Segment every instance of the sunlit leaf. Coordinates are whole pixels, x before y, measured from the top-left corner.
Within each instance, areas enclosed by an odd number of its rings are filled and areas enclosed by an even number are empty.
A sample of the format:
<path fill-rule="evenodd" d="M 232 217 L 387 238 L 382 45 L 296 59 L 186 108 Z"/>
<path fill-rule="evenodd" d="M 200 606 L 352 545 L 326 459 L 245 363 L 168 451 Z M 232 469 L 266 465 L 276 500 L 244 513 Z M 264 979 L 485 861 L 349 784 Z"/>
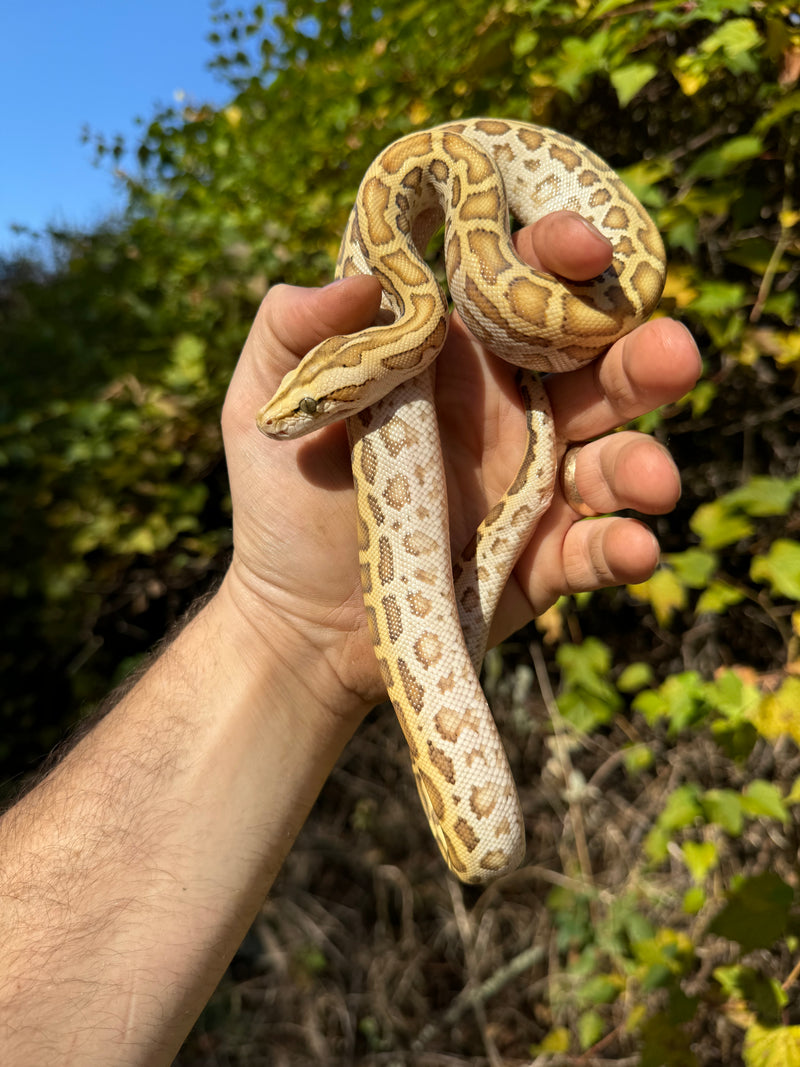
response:
<path fill-rule="evenodd" d="M 726 494 L 724 498 L 726 506 L 739 509 L 754 517 L 763 517 L 786 514 L 791 506 L 794 499 L 800 489 L 800 478 L 785 479 L 763 476 L 755 476 L 739 488 Z"/>
<path fill-rule="evenodd" d="M 755 1022 L 746 1032 L 743 1052 L 745 1067 L 800 1067 L 800 1026 L 780 1026 L 768 1027 Z"/>
<path fill-rule="evenodd" d="M 657 690 L 643 690 L 633 698 L 632 707 L 643 715 L 652 726 L 661 719 L 667 720 L 671 733 L 677 733 L 692 724 L 700 713 L 704 705 L 704 686 L 697 672 L 688 671 L 668 677 Z"/>
<path fill-rule="evenodd" d="M 664 561 L 673 568 L 681 582 L 690 588 L 701 589 L 705 587 L 718 564 L 717 554 L 704 549 L 693 547 L 678 553 L 669 554 L 664 557 Z"/>
<path fill-rule="evenodd" d="M 774 783 L 761 779 L 755 779 L 747 784 L 742 793 L 742 803 L 743 809 L 748 815 L 769 817 L 782 822 L 787 822 L 788 814 L 781 791 Z"/>
<path fill-rule="evenodd" d="M 702 814 L 699 789 L 690 783 L 677 788 L 669 795 L 666 805 L 658 817 L 658 822 L 660 826 L 669 831 L 673 831 L 687 827 L 693 824 Z"/>
<path fill-rule="evenodd" d="M 737 542 L 751 535 L 754 529 L 752 522 L 745 516 L 730 510 L 725 503 L 718 499 L 701 505 L 696 510 L 690 520 L 690 529 L 701 538 L 702 545 L 711 550 L 716 550 Z"/>
<path fill-rule="evenodd" d="M 754 581 L 767 583 L 775 594 L 800 601 L 800 542 L 784 539 L 778 539 L 772 543 L 768 552 L 754 558 L 750 568 L 750 576 Z"/>
<path fill-rule="evenodd" d="M 622 672 L 617 680 L 617 687 L 621 692 L 630 693 L 643 688 L 653 680 L 653 670 L 650 664 L 643 662 L 636 662 L 628 665 Z"/>
<path fill-rule="evenodd" d="M 687 841 L 681 847 L 684 861 L 694 882 L 701 883 L 711 871 L 718 865 L 719 859 L 717 848 L 712 841 L 695 842 Z"/>
<path fill-rule="evenodd" d="M 706 612 L 714 614 L 724 614 L 731 607 L 741 602 L 745 595 L 743 591 L 734 587 L 722 580 L 715 579 L 710 582 L 697 599 L 696 608 L 697 614 L 702 614 Z"/>
<path fill-rule="evenodd" d="M 753 721 L 760 734 L 769 740 L 775 740 L 781 736 L 788 735 L 800 746 L 800 678 L 791 676 L 785 679 L 777 691 L 765 696 L 753 716 Z"/>
<path fill-rule="evenodd" d="M 675 612 L 682 610 L 687 606 L 687 597 L 686 586 L 670 568 L 662 566 L 645 582 L 627 586 L 630 592 L 636 598 L 650 602 L 659 625 L 667 625 Z"/>
<path fill-rule="evenodd" d="M 658 67 L 652 63 L 644 62 L 634 62 L 618 68 L 611 73 L 610 79 L 618 97 L 621 106 L 626 107 L 631 100 L 658 72 Z"/>
<path fill-rule="evenodd" d="M 577 1021 L 578 1040 L 581 1049 L 586 1050 L 595 1044 L 602 1036 L 606 1029 L 606 1023 L 600 1014 L 592 1010 L 582 1012 Z"/>

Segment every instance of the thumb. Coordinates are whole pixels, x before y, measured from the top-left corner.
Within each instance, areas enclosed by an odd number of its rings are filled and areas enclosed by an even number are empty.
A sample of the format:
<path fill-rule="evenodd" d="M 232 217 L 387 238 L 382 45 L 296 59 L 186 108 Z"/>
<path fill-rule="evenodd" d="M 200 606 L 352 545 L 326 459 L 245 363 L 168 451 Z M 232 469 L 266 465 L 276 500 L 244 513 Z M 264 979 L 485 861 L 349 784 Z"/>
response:
<path fill-rule="evenodd" d="M 269 362 L 281 363 L 280 374 L 290 370 L 300 358 L 322 341 L 334 335 L 351 333 L 371 325 L 380 305 L 381 287 L 377 279 L 370 275 L 357 275 L 337 280 L 321 288 L 311 289 L 281 284 L 271 289 L 262 305 L 254 325 L 254 331 L 260 332 L 259 340 L 273 358 Z"/>
<path fill-rule="evenodd" d="M 357 275 L 336 281 L 324 287 L 313 289 L 282 284 L 271 288 L 260 307 L 236 368 L 228 393 L 223 414 L 223 424 L 242 421 L 255 428 L 255 413 L 272 396 L 285 374 L 292 370 L 303 356 L 320 342 L 331 336 L 353 332 L 371 325 L 380 305 L 381 285 L 374 276 Z"/>

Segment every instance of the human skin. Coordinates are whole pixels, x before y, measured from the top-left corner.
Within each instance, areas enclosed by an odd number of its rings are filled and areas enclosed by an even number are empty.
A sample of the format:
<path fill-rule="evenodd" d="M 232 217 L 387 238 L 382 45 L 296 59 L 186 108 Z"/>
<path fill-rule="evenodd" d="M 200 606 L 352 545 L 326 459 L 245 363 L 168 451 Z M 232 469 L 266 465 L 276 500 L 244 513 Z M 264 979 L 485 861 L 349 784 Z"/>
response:
<path fill-rule="evenodd" d="M 359 584 L 353 495 L 345 430 L 337 425 L 297 442 L 271 442 L 256 430 L 254 415 L 299 358 L 324 337 L 369 325 L 380 300 L 375 279 L 357 276 L 318 290 L 275 286 L 260 309 L 232 380 L 222 418 L 233 500 L 233 560 L 219 590 L 188 622 L 140 679 L 31 792 L 0 820 L 0 1048 L 5 1065 L 169 1065 L 245 934 L 335 760 L 367 711 L 385 695 L 368 634 Z M 638 328 L 592 365 L 547 379 L 561 453 L 569 442 L 584 442 L 576 466 L 577 487 L 586 503 L 603 514 L 625 507 L 656 515 L 672 509 L 680 491 L 678 474 L 666 450 L 646 436 L 612 429 L 687 392 L 701 370 L 696 347 L 683 327 L 663 318 Z M 450 493 L 453 545 L 459 547 L 514 475 L 525 424 L 511 387 L 513 371 L 483 351 L 454 319 L 437 371 L 437 392 Z M 581 519 L 558 490 L 506 588 L 491 635 L 496 642 L 550 606 L 560 594 L 646 579 L 658 561 L 658 545 L 648 528 L 631 518 Z M 575 279 L 597 274 L 611 258 L 608 244 L 574 215 L 550 216 L 516 238 L 526 260 Z"/>

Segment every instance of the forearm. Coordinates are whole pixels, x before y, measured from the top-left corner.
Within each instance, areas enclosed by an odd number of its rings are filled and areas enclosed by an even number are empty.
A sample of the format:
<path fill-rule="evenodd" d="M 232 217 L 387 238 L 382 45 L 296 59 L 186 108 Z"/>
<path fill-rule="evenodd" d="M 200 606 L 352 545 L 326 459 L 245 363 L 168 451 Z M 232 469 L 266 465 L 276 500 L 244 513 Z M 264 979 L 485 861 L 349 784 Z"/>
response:
<path fill-rule="evenodd" d="M 224 589 L 189 624 L 129 694 L 83 740 L 43 783 L 7 814 L 0 824 L 0 1043 L 7 1067 L 41 1062 L 167 1065 L 203 1006 L 256 913 L 323 782 L 358 718 L 319 705 L 306 686 L 315 673 L 313 664 L 292 662 L 290 640 L 266 657 L 262 643 Z"/>

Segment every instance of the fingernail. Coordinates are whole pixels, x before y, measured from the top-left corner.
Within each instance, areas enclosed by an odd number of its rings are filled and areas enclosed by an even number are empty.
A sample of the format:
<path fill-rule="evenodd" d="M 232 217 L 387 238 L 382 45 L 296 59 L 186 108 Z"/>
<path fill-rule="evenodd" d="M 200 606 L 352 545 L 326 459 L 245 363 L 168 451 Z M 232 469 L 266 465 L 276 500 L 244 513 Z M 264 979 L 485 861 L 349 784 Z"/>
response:
<path fill-rule="evenodd" d="M 582 216 L 579 216 L 580 220 L 588 231 L 595 237 L 601 240 L 608 248 L 613 248 L 613 245 L 610 239 L 600 231 L 587 219 Z"/>

